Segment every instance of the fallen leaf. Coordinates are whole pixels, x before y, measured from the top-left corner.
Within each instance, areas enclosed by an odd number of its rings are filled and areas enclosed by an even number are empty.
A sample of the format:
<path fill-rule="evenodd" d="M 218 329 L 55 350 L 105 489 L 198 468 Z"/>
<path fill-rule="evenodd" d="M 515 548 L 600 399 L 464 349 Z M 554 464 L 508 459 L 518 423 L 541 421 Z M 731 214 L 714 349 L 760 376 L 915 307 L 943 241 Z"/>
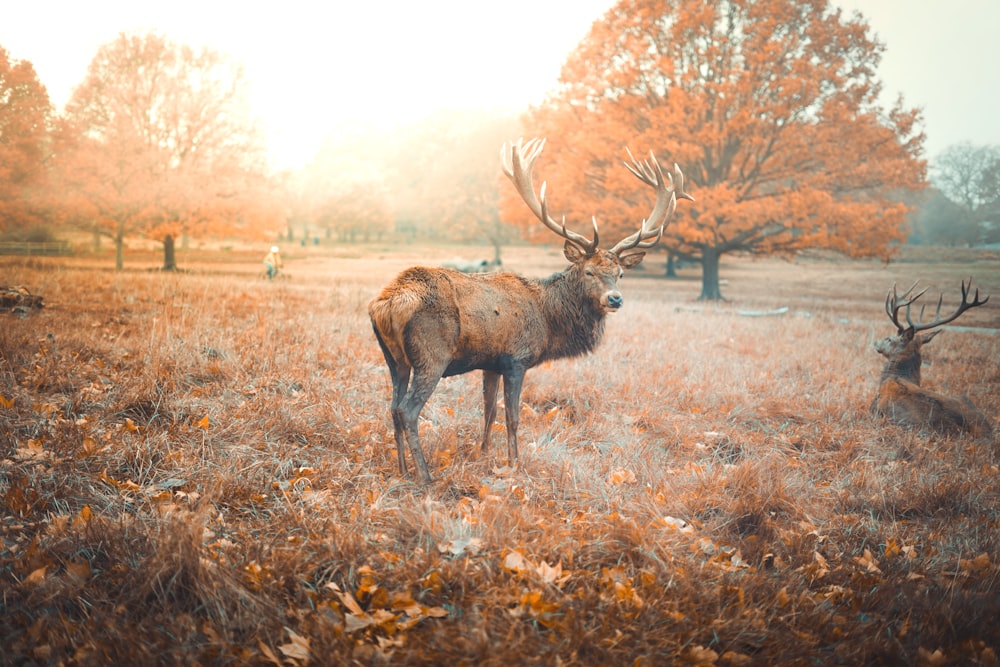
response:
<path fill-rule="evenodd" d="M 521 573 L 529 570 L 529 566 L 524 556 L 519 551 L 509 551 L 504 560 L 504 567 L 509 570 L 519 573 Z"/>
<path fill-rule="evenodd" d="M 871 552 L 868 548 L 865 548 L 862 556 L 857 557 L 853 560 L 863 567 L 865 567 L 867 572 L 872 573 L 881 573 L 876 560 Z"/>
<path fill-rule="evenodd" d="M 286 627 L 285 629 L 289 636 L 289 642 L 278 647 L 282 654 L 294 660 L 299 660 L 304 665 L 308 663 L 310 658 L 310 644 L 309 639 L 298 634 Z"/>
<path fill-rule="evenodd" d="M 925 665 L 929 667 L 935 667 L 946 664 L 949 661 L 940 649 L 931 652 L 921 647 L 918 648 L 917 663 L 919 665 Z"/>
<path fill-rule="evenodd" d="M 43 566 L 34 570 L 24 579 L 23 583 L 33 585 L 41 582 L 45 577 L 47 566 Z"/>
<path fill-rule="evenodd" d="M 686 657 L 688 662 L 698 665 L 714 665 L 718 660 L 719 656 L 717 652 L 699 645 L 695 645 L 689 650 Z"/>
<path fill-rule="evenodd" d="M 609 484 L 613 485 L 632 484 L 636 483 L 635 473 L 630 470 L 622 468 L 614 471 L 609 475 L 608 480 Z"/>
<path fill-rule="evenodd" d="M 268 660 L 278 667 L 284 667 L 283 662 L 278 657 L 262 640 L 258 639 L 258 644 L 261 651 Z"/>

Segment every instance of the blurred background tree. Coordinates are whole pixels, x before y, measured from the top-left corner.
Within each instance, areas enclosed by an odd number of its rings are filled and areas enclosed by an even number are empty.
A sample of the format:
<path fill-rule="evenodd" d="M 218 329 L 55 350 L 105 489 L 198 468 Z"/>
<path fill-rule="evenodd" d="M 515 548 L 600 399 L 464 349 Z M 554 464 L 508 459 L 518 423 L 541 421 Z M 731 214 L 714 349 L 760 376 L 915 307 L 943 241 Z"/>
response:
<path fill-rule="evenodd" d="M 663 165 L 679 162 L 698 202 L 680 207 L 661 244 L 677 257 L 702 264 L 702 299 L 720 299 L 719 259 L 728 252 L 789 253 L 806 248 L 828 248 L 853 256 L 890 256 L 905 239 L 907 207 L 901 197 L 926 187 L 920 114 L 899 101 L 887 110 L 878 101 L 881 85 L 875 74 L 883 49 L 860 15 L 848 16 L 825 0 L 726 0 L 709 4 L 696 0 L 621 0 L 600 19 L 565 63 L 558 85 L 545 102 L 524 117 L 525 133 L 550 139 L 538 167 L 549 183 L 551 210 L 576 222 L 598 215 L 603 238 L 621 237 L 633 230 L 651 206 L 651 194 L 619 165 L 627 145 L 638 155 L 651 149 Z M 530 230 L 539 229 L 518 198 L 505 188 L 500 215 Z"/>
<path fill-rule="evenodd" d="M 23 235 L 46 228 L 47 222 L 44 189 L 47 177 L 45 164 L 50 120 L 52 109 L 46 90 L 39 80 L 31 63 L 11 59 L 7 51 L 0 45 L 0 233 Z"/>
<path fill-rule="evenodd" d="M 261 215 L 262 211 L 277 212 L 279 207 L 262 203 L 261 195 L 269 191 L 264 146 L 250 111 L 242 68 L 212 49 L 193 50 L 154 33 L 124 34 L 100 48 L 91 62 L 85 78 L 67 104 L 57 146 L 58 174 L 71 198 L 66 202 L 78 218 L 92 218 L 95 232 L 112 237 L 116 247 L 116 268 L 122 269 L 124 238 L 137 233 L 165 242 L 164 268 L 175 268 L 171 255 L 173 240 L 183 235 L 204 236 L 236 233 L 253 237 L 281 227 L 280 215 Z"/>
<path fill-rule="evenodd" d="M 346 241 L 379 239 L 390 234 L 405 240 L 449 241 L 492 245 L 495 261 L 499 261 L 502 247 L 518 237 L 518 230 L 504 223 L 498 215 L 499 189 L 499 147 L 518 132 L 518 118 L 505 113 L 456 111 L 438 113 L 389 132 L 376 133 L 367 128 L 347 127 L 327 138 L 313 162 L 308 165 L 293 187 L 297 225 L 306 233 L 312 228 L 322 229 Z"/>
<path fill-rule="evenodd" d="M 931 180 L 944 202 L 932 199 L 922 211 L 915 224 L 922 232 L 924 242 L 952 245 L 971 245 L 1000 242 L 1000 146 L 974 145 L 968 142 L 948 146 L 932 161 Z"/>

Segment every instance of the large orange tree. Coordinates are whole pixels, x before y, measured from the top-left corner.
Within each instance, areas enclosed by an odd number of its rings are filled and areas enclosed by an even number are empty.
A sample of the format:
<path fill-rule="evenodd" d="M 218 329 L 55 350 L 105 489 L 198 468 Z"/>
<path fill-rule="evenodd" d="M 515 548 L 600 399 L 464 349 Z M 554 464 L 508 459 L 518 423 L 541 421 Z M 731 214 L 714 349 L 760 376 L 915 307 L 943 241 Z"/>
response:
<path fill-rule="evenodd" d="M 10 228 L 24 230 L 44 222 L 44 211 L 40 197 L 45 181 L 45 162 L 51 106 L 46 89 L 39 81 L 31 62 L 12 60 L 6 50 L 0 46 L 0 232 Z"/>
<path fill-rule="evenodd" d="M 172 268 L 171 246 L 178 235 L 253 234 L 255 230 L 244 228 L 250 220 L 279 229 L 283 220 L 260 221 L 260 193 L 267 191 L 265 151 L 256 124 L 249 111 L 248 90 L 242 67 L 212 49 L 192 49 L 154 33 L 124 33 L 98 49 L 84 80 L 75 90 L 67 105 L 58 150 L 59 173 L 77 209 L 94 220 L 96 232 L 112 237 L 116 246 L 116 266 L 121 269 L 124 237 L 131 234 L 142 234 L 165 242 L 165 268 Z"/>
<path fill-rule="evenodd" d="M 860 15 L 848 16 L 825 0 L 622 0 L 593 25 L 589 34 L 567 59 L 558 84 L 545 101 L 525 115 L 525 130 L 550 139 L 539 168 L 550 182 L 550 209 L 579 222 L 597 214 L 603 234 L 620 235 L 633 230 L 649 207 L 650 195 L 620 166 L 626 145 L 638 154 L 652 150 L 662 164 L 679 163 L 688 178 L 687 189 L 698 201 L 681 206 L 662 243 L 672 253 L 702 263 L 702 299 L 720 299 L 719 260 L 727 252 L 778 253 L 816 247 L 834 249 L 852 256 L 890 256 L 905 237 L 906 207 L 896 195 L 925 187 L 925 167 L 920 113 L 898 101 L 889 109 L 880 104 L 876 69 L 884 49 Z M 502 210 L 504 217 L 537 227 L 507 187 Z"/>

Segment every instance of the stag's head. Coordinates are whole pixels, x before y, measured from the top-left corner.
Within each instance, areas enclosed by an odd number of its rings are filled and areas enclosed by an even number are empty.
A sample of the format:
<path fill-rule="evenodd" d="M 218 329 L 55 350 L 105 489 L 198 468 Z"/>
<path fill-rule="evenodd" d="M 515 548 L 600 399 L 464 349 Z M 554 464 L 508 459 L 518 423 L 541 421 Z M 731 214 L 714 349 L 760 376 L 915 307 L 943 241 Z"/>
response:
<path fill-rule="evenodd" d="M 591 254 L 586 254 L 568 240 L 564 246 L 564 255 L 572 263 L 567 272 L 571 280 L 581 284 L 589 300 L 595 305 L 595 309 L 605 313 L 617 311 L 623 305 L 623 297 L 618 288 L 618 283 L 625 269 L 637 266 L 642 260 L 644 253 L 640 252 L 620 256 L 608 250 L 599 249 Z"/>
<path fill-rule="evenodd" d="M 622 307 L 623 299 L 617 287 L 625 269 L 635 268 L 642 260 L 646 249 L 658 243 L 675 210 L 677 198 L 694 201 L 693 197 L 684 191 L 684 177 L 676 163 L 672 174 L 664 175 L 652 152 L 649 160 L 638 161 L 628 152 L 631 161 L 624 164 L 638 179 L 656 189 L 656 202 L 650 216 L 642 222 L 638 231 L 620 241 L 609 249 L 600 249 L 597 219 L 592 217 L 593 234 L 590 238 L 568 229 L 564 220 L 559 224 L 548 215 L 544 182 L 536 196 L 531 174 L 533 165 L 544 145 L 544 139 L 533 139 L 504 145 L 501 151 L 502 168 L 534 215 L 550 229 L 565 240 L 564 255 L 571 264 L 567 272 L 571 279 L 577 280 L 593 304 L 604 313 L 613 312 Z"/>
<path fill-rule="evenodd" d="M 925 289 L 913 294 L 916 282 L 902 295 L 898 295 L 895 284 L 887 294 L 885 306 L 886 313 L 897 329 L 897 334 L 876 341 L 874 345 L 877 352 L 886 357 L 887 361 L 886 372 L 892 375 L 899 376 L 920 383 L 921 348 L 943 330 L 937 328 L 955 320 L 963 313 L 972 308 L 985 304 L 988 300 L 988 296 L 980 300 L 977 288 L 971 302 L 968 298 L 972 285 L 971 277 L 968 285 L 963 281 L 961 286 L 962 302 L 952 315 L 942 317 L 941 312 L 943 301 L 943 294 L 939 298 L 934 319 L 924 323 L 924 306 L 922 306 L 916 323 L 911 320 L 911 306 L 927 291 Z M 900 320 L 900 310 L 905 312 L 905 325 Z"/>

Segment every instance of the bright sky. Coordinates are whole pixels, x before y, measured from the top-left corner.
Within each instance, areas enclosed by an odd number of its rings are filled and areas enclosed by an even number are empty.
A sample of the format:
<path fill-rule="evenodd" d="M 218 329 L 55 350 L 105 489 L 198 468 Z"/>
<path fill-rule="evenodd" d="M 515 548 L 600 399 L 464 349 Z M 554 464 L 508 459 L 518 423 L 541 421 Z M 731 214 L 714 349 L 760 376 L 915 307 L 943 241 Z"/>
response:
<path fill-rule="evenodd" d="M 0 16 L 0 43 L 14 59 L 31 61 L 56 106 L 62 109 L 100 44 L 113 40 L 121 31 L 154 29 L 179 42 L 210 46 L 243 62 L 252 82 L 255 111 L 264 123 L 276 162 L 283 167 L 300 167 L 313 157 L 323 138 L 336 127 L 357 122 L 387 123 L 420 117 L 438 109 L 524 109 L 540 100 L 557 79 L 564 59 L 615 0 L 460 0 L 304 1 L 247 3 L 243 0 L 35 0 L 7 4 Z M 924 109 L 929 158 L 953 143 L 1000 144 L 1000 48 L 994 34 L 1000 23 L 1000 0 L 837 0 L 842 7 L 861 10 L 887 47 L 880 73 L 889 102 L 902 92 L 906 104 Z"/>

